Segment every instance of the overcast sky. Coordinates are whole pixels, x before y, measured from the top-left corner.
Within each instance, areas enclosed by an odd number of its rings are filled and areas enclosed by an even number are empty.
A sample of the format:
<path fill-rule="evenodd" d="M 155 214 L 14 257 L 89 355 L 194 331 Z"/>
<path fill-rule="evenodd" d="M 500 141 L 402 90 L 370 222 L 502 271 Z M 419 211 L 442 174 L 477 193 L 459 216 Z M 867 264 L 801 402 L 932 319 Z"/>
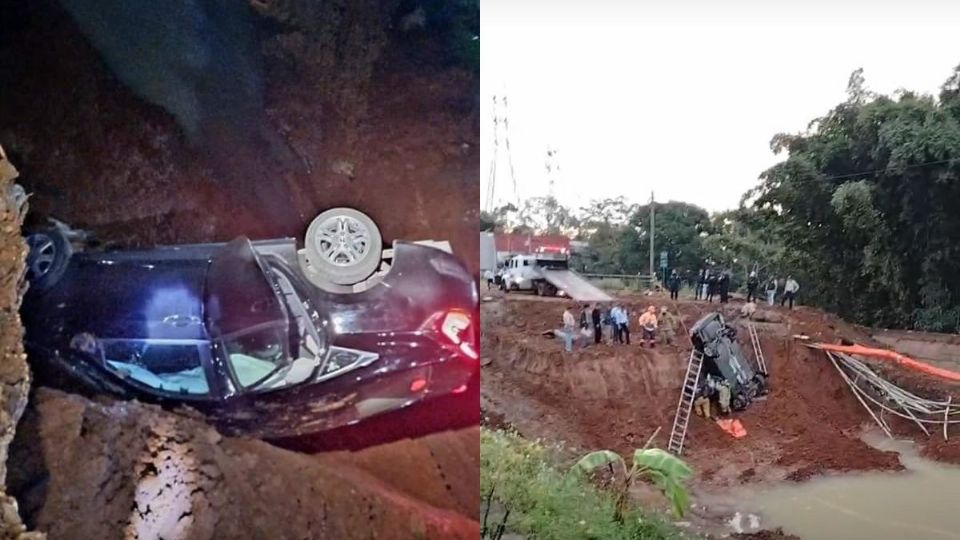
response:
<path fill-rule="evenodd" d="M 493 145 L 492 96 L 508 95 L 511 148 L 520 198 L 548 194 L 545 164 L 547 146 L 557 149 L 560 168 L 553 191 L 563 204 L 578 207 L 590 198 L 624 195 L 634 202 L 645 202 L 654 189 L 658 201 L 685 200 L 715 211 L 736 207 L 742 193 L 754 185 L 760 172 L 782 159 L 769 150 L 769 139 L 778 132 L 798 132 L 843 99 L 850 72 L 863 66 L 868 88 L 885 94 L 901 88 L 935 94 L 960 60 L 960 2 L 917 0 L 891 2 L 847 0 L 823 1 L 621 1 L 481 0 L 481 99 L 484 106 L 481 127 L 481 203 L 485 202 Z M 514 192 L 502 146 L 497 166 L 496 201 L 509 200 Z"/>

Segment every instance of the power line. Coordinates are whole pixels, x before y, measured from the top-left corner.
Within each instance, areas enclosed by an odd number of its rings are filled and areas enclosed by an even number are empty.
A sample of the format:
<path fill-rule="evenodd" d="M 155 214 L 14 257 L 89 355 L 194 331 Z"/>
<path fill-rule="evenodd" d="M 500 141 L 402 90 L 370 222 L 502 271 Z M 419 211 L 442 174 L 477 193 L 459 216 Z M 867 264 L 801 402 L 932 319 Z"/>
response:
<path fill-rule="evenodd" d="M 928 166 L 950 163 L 957 161 L 960 161 L 960 158 L 951 158 L 941 160 L 933 161 L 893 168 L 889 167 L 885 168 L 840 175 L 823 176 L 820 178 L 827 180 L 850 178 L 860 176 L 871 175 L 880 172 L 894 172 L 898 170 L 902 170 L 920 168 Z"/>

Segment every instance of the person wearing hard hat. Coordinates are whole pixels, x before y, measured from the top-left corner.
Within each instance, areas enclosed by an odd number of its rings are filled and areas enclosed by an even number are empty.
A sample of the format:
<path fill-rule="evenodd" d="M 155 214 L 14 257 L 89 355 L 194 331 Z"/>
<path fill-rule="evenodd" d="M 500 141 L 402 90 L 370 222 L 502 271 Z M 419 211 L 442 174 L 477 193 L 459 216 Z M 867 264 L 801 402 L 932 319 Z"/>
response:
<path fill-rule="evenodd" d="M 655 307 L 651 305 L 647 309 L 639 318 L 639 323 L 641 327 L 642 334 L 641 339 L 641 346 L 643 346 L 643 342 L 646 340 L 652 349 L 655 345 L 655 340 L 658 323 Z"/>

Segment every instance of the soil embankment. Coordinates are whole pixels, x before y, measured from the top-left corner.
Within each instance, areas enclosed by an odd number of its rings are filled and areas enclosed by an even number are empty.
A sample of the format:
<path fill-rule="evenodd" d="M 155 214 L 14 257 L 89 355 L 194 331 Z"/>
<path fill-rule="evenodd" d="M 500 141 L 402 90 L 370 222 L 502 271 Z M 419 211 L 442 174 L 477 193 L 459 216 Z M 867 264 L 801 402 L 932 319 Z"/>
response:
<path fill-rule="evenodd" d="M 690 349 L 683 326 L 677 329 L 678 343 L 651 350 L 634 345 L 599 345 L 565 355 L 560 341 L 540 336 L 542 332 L 558 326 L 564 302 L 509 295 L 484 304 L 483 353 L 488 363 L 483 369 L 482 406 L 487 417 L 513 426 L 526 436 L 564 442 L 580 450 L 607 448 L 626 453 L 642 445 L 658 426 L 662 429 L 658 444 L 663 446 L 671 428 Z M 869 343 L 867 332 L 811 309 L 801 308 L 790 312 L 779 309 L 759 311 L 756 325 L 771 376 L 771 394 L 737 415 L 749 433 L 744 439 L 735 440 L 711 423 L 692 417 L 684 454 L 698 472 L 696 484 L 707 487 L 780 480 L 801 480 L 829 471 L 901 469 L 897 454 L 874 449 L 860 439 L 861 428 L 870 418 L 821 352 L 808 349 L 791 337 L 801 333 L 831 343 L 842 337 Z M 960 447 L 956 439 L 945 441 L 939 435 L 928 438 L 908 425 L 896 425 L 901 434 L 916 437 L 926 455 L 948 461 Z M 676 305 L 686 329 L 718 304 L 684 301 Z M 940 399 L 955 390 L 950 386 L 926 379 L 917 391 L 931 393 Z M 625 299 L 624 304 L 636 315 L 649 304 L 674 306 L 664 299 Z M 920 377 L 889 366 L 878 366 L 884 373 L 897 372 L 892 378 L 910 388 Z M 729 320 L 743 330 L 736 303 L 722 308 Z"/>
<path fill-rule="evenodd" d="M 477 538 L 480 528 L 464 492 L 479 491 L 479 484 L 459 483 L 456 490 L 441 478 L 445 470 L 456 475 L 460 454 L 447 461 L 430 453 L 432 447 L 462 448 L 478 438 L 477 429 L 437 435 L 426 441 L 406 441 L 352 455 L 312 456 L 284 450 L 256 440 L 223 437 L 201 420 L 171 413 L 154 406 L 131 402 L 99 403 L 54 390 L 41 389 L 36 392 L 35 405 L 25 415 L 10 458 L 19 466 L 9 476 L 10 489 L 18 494 L 26 521 L 52 538 L 165 538 L 172 539 L 257 538 Z M 420 485 L 390 479 L 381 460 L 405 467 L 406 474 L 420 479 Z"/>

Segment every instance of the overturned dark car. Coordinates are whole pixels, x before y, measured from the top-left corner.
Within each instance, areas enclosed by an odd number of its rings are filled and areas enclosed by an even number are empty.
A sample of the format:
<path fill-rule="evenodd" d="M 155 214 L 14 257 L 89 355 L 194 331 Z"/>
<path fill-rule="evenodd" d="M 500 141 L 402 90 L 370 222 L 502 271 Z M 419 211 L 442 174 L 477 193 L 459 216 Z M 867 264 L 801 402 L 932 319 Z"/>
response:
<path fill-rule="evenodd" d="M 747 360 L 736 340 L 736 330 L 727 324 L 720 313 L 711 313 L 701 318 L 690 330 L 691 340 L 696 350 L 704 355 L 701 377 L 709 375 L 723 379 L 729 384 L 731 392 L 731 409 L 741 410 L 747 407 L 754 399 L 767 393 L 767 374 L 762 372 Z"/>
<path fill-rule="evenodd" d="M 255 241 L 240 237 L 228 243 L 161 247 L 140 251 L 77 251 L 77 234 L 61 224 L 36 229 L 28 237 L 28 288 L 21 310 L 26 332 L 25 342 L 30 361 L 41 382 L 93 394 L 104 394 L 173 406 L 186 405 L 202 412 L 226 433 L 253 436 L 308 450 L 349 447 L 354 439 L 372 442 L 413 435 L 409 429 L 434 422 L 434 430 L 479 420 L 478 406 L 466 394 L 479 383 L 479 309 L 477 284 L 467 269 L 450 253 L 431 245 L 397 241 L 391 250 L 381 250 L 379 232 L 367 216 L 346 208 L 321 214 L 307 232 L 306 248 L 298 250 L 295 238 Z"/>

